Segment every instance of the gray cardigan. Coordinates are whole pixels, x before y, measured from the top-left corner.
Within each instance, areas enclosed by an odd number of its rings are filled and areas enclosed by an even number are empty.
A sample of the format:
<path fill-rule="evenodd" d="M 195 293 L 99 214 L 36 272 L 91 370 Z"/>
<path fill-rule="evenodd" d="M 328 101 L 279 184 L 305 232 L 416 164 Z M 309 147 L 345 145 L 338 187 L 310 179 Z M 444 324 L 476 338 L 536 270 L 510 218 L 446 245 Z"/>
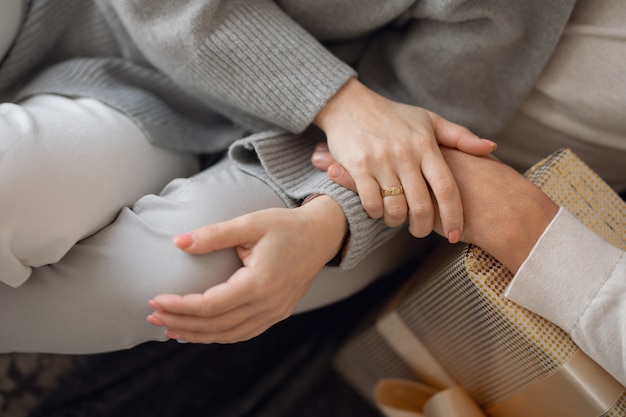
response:
<path fill-rule="evenodd" d="M 324 136 L 309 124 L 331 96 L 354 74 L 373 89 L 393 99 L 426 107 L 470 128 L 483 136 L 491 136 L 505 125 L 529 91 L 552 52 L 573 8 L 574 0 L 417 0 L 319 0 L 314 2 L 255 0 L 152 1 L 144 0 L 33 0 L 13 47 L 0 66 L 0 101 L 15 101 L 40 93 L 95 97 L 129 115 L 145 132 L 149 140 L 160 146 L 191 152 L 215 152 L 231 147 L 230 154 L 240 167 L 268 182 L 291 208 L 306 195 L 317 192 L 329 194 L 339 202 L 348 218 L 353 239 L 341 266 L 350 268 L 395 231 L 366 216 L 355 194 L 338 187 L 310 166 L 309 159 L 313 144 Z"/>

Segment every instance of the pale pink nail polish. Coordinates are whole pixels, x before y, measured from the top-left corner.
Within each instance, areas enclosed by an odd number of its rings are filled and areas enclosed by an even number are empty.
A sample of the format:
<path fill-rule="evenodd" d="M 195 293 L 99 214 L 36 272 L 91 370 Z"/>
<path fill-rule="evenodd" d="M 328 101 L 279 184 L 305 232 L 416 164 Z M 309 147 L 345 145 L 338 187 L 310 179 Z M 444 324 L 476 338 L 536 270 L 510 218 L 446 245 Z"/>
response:
<path fill-rule="evenodd" d="M 460 239 L 460 231 L 458 230 L 454 230 L 448 233 L 448 241 L 453 244 L 456 243 L 458 243 Z"/>
<path fill-rule="evenodd" d="M 177 247 L 181 249 L 185 249 L 189 247 L 193 244 L 193 239 L 191 235 L 192 234 L 183 234 L 175 237 L 174 238 L 174 242 Z"/>
<path fill-rule="evenodd" d="M 179 334 L 175 332 L 170 330 L 166 330 L 165 334 L 168 338 L 176 340 L 178 340 L 182 339 L 182 336 Z"/>
<path fill-rule="evenodd" d="M 313 155 L 312 158 L 313 161 L 317 162 L 321 162 L 324 160 L 326 155 L 324 153 L 316 151 Z"/>
<path fill-rule="evenodd" d="M 153 315 L 149 315 L 147 318 L 147 321 L 151 324 L 157 326 L 165 326 L 165 324 L 162 320 L 157 317 Z"/>
<path fill-rule="evenodd" d="M 329 174 L 332 178 L 336 178 L 340 177 L 342 173 L 342 169 L 339 167 L 335 165 L 333 165 L 328 169 Z"/>
<path fill-rule="evenodd" d="M 497 143 L 491 140 L 483 138 L 482 141 L 490 145 L 490 146 L 493 150 L 497 149 Z"/>

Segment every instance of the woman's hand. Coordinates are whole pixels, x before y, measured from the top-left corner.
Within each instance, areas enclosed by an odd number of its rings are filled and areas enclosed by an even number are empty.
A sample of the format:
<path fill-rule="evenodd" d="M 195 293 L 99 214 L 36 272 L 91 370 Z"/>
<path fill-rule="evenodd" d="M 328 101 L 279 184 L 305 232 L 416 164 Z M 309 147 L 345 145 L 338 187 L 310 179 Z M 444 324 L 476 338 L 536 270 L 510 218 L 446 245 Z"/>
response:
<path fill-rule="evenodd" d="M 409 217 L 409 231 L 416 237 L 426 236 L 432 231 L 435 220 L 435 203 L 438 207 L 445 235 L 452 242 L 458 241 L 463 228 L 463 210 L 458 188 L 451 172 L 440 152 L 438 144 L 460 149 L 475 154 L 488 154 L 496 148 L 493 142 L 481 139 L 466 129 L 422 108 L 393 102 L 375 93 L 353 78 L 333 97 L 316 117 L 315 122 L 326 134 L 329 148 L 332 155 L 351 175 L 364 208 L 371 218 L 384 218 L 385 223 L 391 227 L 400 225 Z M 381 197 L 381 190 L 390 187 L 403 186 L 404 194 Z"/>
<path fill-rule="evenodd" d="M 478 157 L 453 149 L 442 147 L 441 151 L 457 182 L 464 208 L 465 228 L 459 240 L 477 245 L 497 259 L 513 273 L 517 271 L 558 211 L 558 206 L 544 193 L 537 187 L 512 168 L 491 156 Z M 355 184 L 349 173 L 336 163 L 325 144 L 321 143 L 317 147 L 312 159 L 315 166 L 319 169 L 327 171 L 334 181 L 343 186 L 355 190 Z M 433 227 L 436 233 L 446 236 L 441 223 L 438 219 Z"/>
<path fill-rule="evenodd" d="M 167 294 L 159 295 L 149 302 L 156 311 L 147 318 L 150 324 L 167 327 L 166 335 L 171 338 L 200 343 L 230 343 L 247 340 L 260 334 L 274 324 L 290 316 L 299 300 L 308 290 L 322 267 L 339 252 L 347 231 L 347 223 L 341 207 L 328 196 L 319 196 L 303 206 L 295 209 L 269 209 L 255 212 L 221 223 L 209 225 L 175 238 L 176 246 L 191 254 L 202 254 L 234 246 L 243 264 L 226 282 L 215 286 L 200 294 L 179 295 Z"/>

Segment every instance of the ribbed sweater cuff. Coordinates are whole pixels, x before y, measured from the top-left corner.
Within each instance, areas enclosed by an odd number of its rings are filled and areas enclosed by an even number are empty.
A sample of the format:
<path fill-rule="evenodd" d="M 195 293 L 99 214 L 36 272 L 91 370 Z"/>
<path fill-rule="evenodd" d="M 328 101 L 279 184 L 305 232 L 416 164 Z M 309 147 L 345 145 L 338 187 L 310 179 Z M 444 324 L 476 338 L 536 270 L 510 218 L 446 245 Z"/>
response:
<path fill-rule="evenodd" d="M 351 236 L 350 243 L 340 265 L 344 269 L 353 267 L 371 251 L 395 234 L 398 229 L 388 228 L 382 221 L 371 219 L 363 209 L 359 197 L 353 192 L 336 184 L 323 172 L 316 169 L 309 161 L 316 143 L 325 139 L 322 132 L 315 128 L 310 128 L 301 134 L 293 135 L 274 131 L 255 135 L 236 142 L 230 149 L 230 155 L 240 169 L 263 180 L 282 198 L 289 207 L 297 207 L 304 198 L 310 194 L 317 193 L 329 195 L 341 206 L 348 220 Z"/>
<path fill-rule="evenodd" d="M 571 332 L 579 319 L 612 273 L 622 254 L 620 250 L 612 246 L 591 231 L 566 209 L 562 208 L 545 231 L 515 276 L 505 293 L 506 297 L 553 322 L 567 332 Z"/>

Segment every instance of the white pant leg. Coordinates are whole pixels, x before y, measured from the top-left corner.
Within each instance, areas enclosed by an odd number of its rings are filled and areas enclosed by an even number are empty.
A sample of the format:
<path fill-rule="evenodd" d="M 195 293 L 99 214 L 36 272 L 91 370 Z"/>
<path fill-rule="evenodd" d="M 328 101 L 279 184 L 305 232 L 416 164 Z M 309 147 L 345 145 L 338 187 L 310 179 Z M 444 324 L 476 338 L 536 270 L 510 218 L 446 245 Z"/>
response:
<path fill-rule="evenodd" d="M 166 187 L 160 196 L 145 196 L 132 209 L 124 209 L 114 223 L 79 243 L 57 264 L 33 269 L 33 275 L 25 284 L 15 289 L 0 285 L 0 352 L 29 351 L 68 353 L 93 353 L 127 348 L 148 340 L 164 340 L 163 329 L 147 324 L 146 317 L 151 311 L 146 302 L 155 295 L 164 292 L 183 293 L 200 292 L 227 278 L 241 265 L 233 249 L 200 256 L 189 255 L 175 248 L 171 237 L 202 225 L 224 220 L 258 209 L 284 206 L 281 200 L 261 181 L 234 168 L 227 158 L 216 165 L 189 179 L 175 180 Z M 410 256 L 416 256 L 423 240 L 412 239 L 405 233 L 377 250 L 360 266 L 345 272 L 328 269 L 323 271 L 309 294 L 303 299 L 297 311 L 318 307 L 348 296 L 397 266 Z"/>
<path fill-rule="evenodd" d="M 158 192 L 173 178 L 190 175 L 197 171 L 196 158 L 159 149 L 148 143 L 143 132 L 121 113 L 96 100 L 88 98 L 73 99 L 54 95 L 40 95 L 18 104 L 0 103 L 0 281 L 16 287 L 29 277 L 31 268 L 57 262 L 79 240 L 93 233 L 112 221 L 122 207 L 132 204 L 143 195 Z"/>

